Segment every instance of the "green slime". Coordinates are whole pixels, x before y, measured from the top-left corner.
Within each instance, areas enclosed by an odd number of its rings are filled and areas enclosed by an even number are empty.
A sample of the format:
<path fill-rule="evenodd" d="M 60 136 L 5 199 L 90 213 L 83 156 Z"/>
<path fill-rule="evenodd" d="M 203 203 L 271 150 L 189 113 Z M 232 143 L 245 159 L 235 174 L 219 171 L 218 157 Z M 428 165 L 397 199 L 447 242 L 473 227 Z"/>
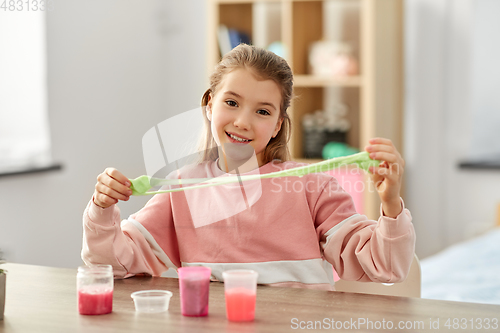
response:
<path fill-rule="evenodd" d="M 308 174 L 315 173 L 323 173 L 345 165 L 354 165 L 366 171 L 371 167 L 377 167 L 381 161 L 369 159 L 369 153 L 365 152 L 361 152 L 352 155 L 334 158 L 304 166 L 279 171 L 265 174 L 228 176 L 230 177 L 206 178 L 180 179 L 165 179 L 155 178 L 145 175 L 139 177 L 135 179 L 130 179 L 132 194 L 138 196 L 175 192 L 208 187 L 253 180 L 280 177 L 296 176 L 301 177 Z M 188 185 L 191 184 L 199 184 L 199 185 L 176 188 L 167 190 L 149 191 L 152 187 L 168 185 Z"/>

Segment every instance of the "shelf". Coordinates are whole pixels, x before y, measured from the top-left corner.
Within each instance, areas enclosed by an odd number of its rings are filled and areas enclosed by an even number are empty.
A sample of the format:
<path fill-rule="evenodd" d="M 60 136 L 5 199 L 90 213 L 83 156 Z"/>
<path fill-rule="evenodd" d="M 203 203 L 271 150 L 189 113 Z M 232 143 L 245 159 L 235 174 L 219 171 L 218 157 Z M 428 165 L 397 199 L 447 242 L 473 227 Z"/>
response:
<path fill-rule="evenodd" d="M 56 163 L 42 166 L 40 166 L 22 167 L 13 169 L 14 168 L 11 168 L 3 170 L 0 169 L 0 177 L 13 176 L 29 174 L 45 172 L 52 171 L 61 170 L 62 168 L 62 164 Z"/>
<path fill-rule="evenodd" d="M 294 85 L 297 87 L 326 87 L 330 86 L 345 87 L 361 87 L 363 81 L 361 76 L 350 76 L 334 78 L 323 77 L 319 76 L 307 75 L 294 75 Z"/>
<path fill-rule="evenodd" d="M 256 45 L 264 46 L 279 40 L 285 48 L 285 57 L 294 74 L 294 95 L 288 113 L 292 121 L 292 133 L 289 146 L 292 160 L 305 163 L 315 163 L 322 160 L 304 158 L 302 121 L 305 116 L 320 110 L 327 110 L 340 103 L 346 106 L 348 111 L 344 118 L 352 125 L 346 137 L 347 144 L 359 148 L 364 147 L 372 137 L 384 137 L 392 140 L 398 150 L 402 152 L 402 139 L 404 95 L 403 90 L 404 0 L 344 0 L 340 1 L 320 0 L 207 0 L 210 4 L 207 14 L 208 21 L 207 38 L 207 67 L 210 72 L 220 59 L 218 40 L 218 28 L 221 24 L 249 35 Z M 344 77 L 329 77 L 310 75 L 310 65 L 309 56 L 311 45 L 318 41 L 339 41 L 351 44 L 353 56 L 358 62 L 360 75 Z M 380 203 L 377 194 L 365 191 L 364 212 L 369 218 L 378 219 Z"/>
<path fill-rule="evenodd" d="M 306 2 L 319 2 L 324 0 L 257 0 L 259 1 L 251 0 L 210 0 L 218 4 L 252 4 L 256 2 Z"/>
<path fill-rule="evenodd" d="M 492 160 L 470 161 L 464 161 L 458 164 L 461 169 L 482 170 L 500 170 L 500 159 L 498 160 Z"/>

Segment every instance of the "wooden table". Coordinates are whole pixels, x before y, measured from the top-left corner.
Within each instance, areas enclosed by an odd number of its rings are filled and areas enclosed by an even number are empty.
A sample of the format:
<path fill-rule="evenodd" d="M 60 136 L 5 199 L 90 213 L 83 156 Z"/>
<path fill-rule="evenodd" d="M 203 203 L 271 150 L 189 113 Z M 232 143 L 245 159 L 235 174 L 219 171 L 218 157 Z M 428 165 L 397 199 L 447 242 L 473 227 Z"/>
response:
<path fill-rule="evenodd" d="M 113 312 L 107 315 L 89 316 L 78 315 L 76 300 L 76 270 L 17 264 L 4 264 L 8 272 L 5 317 L 0 323 L 0 332 L 169 332 L 271 332 L 312 331 L 315 324 L 317 331 L 328 331 L 335 327 L 357 332 L 380 332 L 389 331 L 420 332 L 425 331 L 434 332 L 440 329 L 444 331 L 479 332 L 500 332 L 500 305 L 491 305 L 372 295 L 260 286 L 257 292 L 256 320 L 249 323 L 234 323 L 226 321 L 223 284 L 214 281 L 210 286 L 209 316 L 197 318 L 185 317 L 181 315 L 178 283 L 177 279 L 167 278 L 137 277 L 115 281 Z M 173 295 L 168 312 L 153 314 L 136 314 L 130 294 L 135 290 L 164 289 L 172 291 Z M 455 317 L 462 329 L 453 326 Z M 490 329 L 484 329 L 488 318 Z M 484 328 L 477 328 L 479 322 Z"/>

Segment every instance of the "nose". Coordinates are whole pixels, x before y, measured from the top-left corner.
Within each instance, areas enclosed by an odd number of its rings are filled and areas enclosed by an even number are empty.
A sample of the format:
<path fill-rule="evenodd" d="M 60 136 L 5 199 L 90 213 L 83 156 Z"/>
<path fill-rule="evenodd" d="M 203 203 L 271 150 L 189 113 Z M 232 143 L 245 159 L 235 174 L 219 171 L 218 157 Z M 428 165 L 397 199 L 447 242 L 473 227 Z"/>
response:
<path fill-rule="evenodd" d="M 251 112 L 250 112 L 246 110 L 243 110 L 237 114 L 234 120 L 233 124 L 234 126 L 243 130 L 249 130 L 251 127 Z"/>

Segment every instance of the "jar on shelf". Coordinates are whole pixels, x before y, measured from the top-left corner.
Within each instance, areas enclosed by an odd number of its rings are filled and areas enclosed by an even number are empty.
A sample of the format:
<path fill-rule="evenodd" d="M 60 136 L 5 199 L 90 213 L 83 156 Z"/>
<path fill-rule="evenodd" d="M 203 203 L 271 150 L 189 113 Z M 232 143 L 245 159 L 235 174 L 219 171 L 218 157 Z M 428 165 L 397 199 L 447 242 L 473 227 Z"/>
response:
<path fill-rule="evenodd" d="M 323 149 L 325 145 L 331 142 L 335 142 L 346 143 L 347 133 L 350 128 L 350 122 L 344 117 L 347 113 L 347 107 L 339 102 L 338 104 L 326 110 L 318 110 L 313 113 L 305 114 L 302 119 L 303 139 L 303 158 L 323 158 Z"/>
<path fill-rule="evenodd" d="M 310 72 L 314 75 L 333 78 L 338 77 L 354 76 L 359 74 L 359 69 L 358 62 L 353 55 L 353 49 L 350 43 L 337 41 L 316 41 L 311 44 L 309 52 L 309 60 Z"/>

